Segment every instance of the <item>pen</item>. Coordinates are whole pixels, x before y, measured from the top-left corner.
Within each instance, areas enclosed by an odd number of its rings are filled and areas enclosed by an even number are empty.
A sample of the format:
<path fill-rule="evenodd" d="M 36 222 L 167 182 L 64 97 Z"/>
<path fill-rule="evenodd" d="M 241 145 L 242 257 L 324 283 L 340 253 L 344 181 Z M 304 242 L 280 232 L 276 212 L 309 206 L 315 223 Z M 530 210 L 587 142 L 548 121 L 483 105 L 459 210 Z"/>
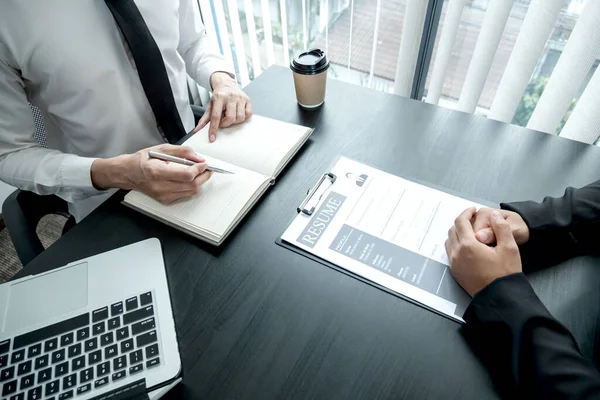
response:
<path fill-rule="evenodd" d="M 192 161 L 186 159 L 165 154 L 151 151 L 149 151 L 147 155 L 151 158 L 160 159 L 160 160 L 172 162 L 188 166 L 192 166 L 196 164 L 196 162 Z M 219 168 L 208 165 L 207 170 L 217 173 L 234 174 L 233 172 Z"/>

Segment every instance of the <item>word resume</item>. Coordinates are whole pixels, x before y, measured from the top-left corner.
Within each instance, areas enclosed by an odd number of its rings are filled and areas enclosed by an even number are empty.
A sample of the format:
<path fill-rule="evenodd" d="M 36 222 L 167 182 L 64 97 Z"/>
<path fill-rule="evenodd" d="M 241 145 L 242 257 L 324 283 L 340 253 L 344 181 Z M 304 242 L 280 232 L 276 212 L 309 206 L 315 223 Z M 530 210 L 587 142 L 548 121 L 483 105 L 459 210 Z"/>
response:
<path fill-rule="evenodd" d="M 314 210 L 310 216 L 301 211 L 282 236 L 282 240 L 314 255 L 454 319 L 460 322 L 471 298 L 450 275 L 445 247 L 448 231 L 457 216 L 466 209 L 475 206 L 478 210 L 482 205 L 401 178 L 352 160 L 341 157 L 331 172 L 337 177 L 333 184 L 316 191 L 313 196 Z"/>

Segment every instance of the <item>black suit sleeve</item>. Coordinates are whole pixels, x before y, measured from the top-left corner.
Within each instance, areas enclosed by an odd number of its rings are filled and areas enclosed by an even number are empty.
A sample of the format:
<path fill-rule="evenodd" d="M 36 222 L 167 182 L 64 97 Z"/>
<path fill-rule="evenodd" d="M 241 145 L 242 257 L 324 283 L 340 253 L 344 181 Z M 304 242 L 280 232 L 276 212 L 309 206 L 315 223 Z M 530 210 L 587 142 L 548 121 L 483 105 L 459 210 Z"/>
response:
<path fill-rule="evenodd" d="M 466 338 L 488 368 L 501 394 L 506 398 L 515 399 L 600 399 L 600 374 L 594 367 L 591 362 L 582 356 L 573 337 L 565 327 L 555 320 L 538 298 L 524 275 L 519 273 L 496 280 L 476 295 L 464 316 L 466 323 L 464 330 Z"/>
<path fill-rule="evenodd" d="M 591 362 L 582 356 L 571 333 L 551 315 L 538 298 L 524 275 L 520 273 L 496 280 L 476 295 L 465 313 L 465 336 L 489 369 L 500 391 L 508 398 L 520 398 L 583 399 L 600 398 L 600 375 Z M 502 204 L 502 208 L 520 213 L 530 229 L 530 241 L 520 249 L 526 265 L 526 257 L 535 259 L 537 263 L 554 264 L 573 256 L 589 253 L 598 253 L 597 241 L 600 233 L 600 180 L 581 189 L 568 188 L 562 198 L 545 198 L 541 203 L 529 202 Z"/>
<path fill-rule="evenodd" d="M 599 254 L 600 248 L 597 243 L 597 239 L 600 235 L 600 180 L 579 189 L 567 188 L 563 197 L 557 198 L 547 197 L 540 203 L 530 201 L 502 204 L 502 208 L 519 213 L 527 224 L 530 231 L 530 241 L 521 248 L 525 266 L 530 261 L 542 265 L 555 264 L 568 258 L 584 254 Z"/>

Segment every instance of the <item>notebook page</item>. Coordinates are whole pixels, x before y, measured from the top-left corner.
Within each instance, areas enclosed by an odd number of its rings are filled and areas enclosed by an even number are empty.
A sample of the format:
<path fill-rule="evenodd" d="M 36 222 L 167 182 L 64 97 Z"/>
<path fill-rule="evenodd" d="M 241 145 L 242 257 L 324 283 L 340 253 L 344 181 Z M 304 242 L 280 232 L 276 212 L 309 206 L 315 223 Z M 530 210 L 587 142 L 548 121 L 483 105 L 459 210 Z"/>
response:
<path fill-rule="evenodd" d="M 139 192 L 130 192 L 126 197 L 125 201 L 159 216 L 178 225 L 195 228 L 197 230 L 219 236 L 223 235 L 227 230 L 229 226 L 235 223 L 237 217 L 258 190 L 269 181 L 269 177 L 208 157 L 205 157 L 210 165 L 234 172 L 234 174 L 227 174 L 213 173 L 211 179 L 202 186 L 199 194 L 191 198 L 169 205 L 165 205 Z"/>
<path fill-rule="evenodd" d="M 208 125 L 188 140 L 184 144 L 191 147 L 200 155 L 213 157 L 271 177 L 275 175 L 279 165 L 304 139 L 312 130 L 309 128 L 255 115 L 249 120 L 241 124 L 219 130 L 216 142 L 210 143 L 208 139 Z"/>

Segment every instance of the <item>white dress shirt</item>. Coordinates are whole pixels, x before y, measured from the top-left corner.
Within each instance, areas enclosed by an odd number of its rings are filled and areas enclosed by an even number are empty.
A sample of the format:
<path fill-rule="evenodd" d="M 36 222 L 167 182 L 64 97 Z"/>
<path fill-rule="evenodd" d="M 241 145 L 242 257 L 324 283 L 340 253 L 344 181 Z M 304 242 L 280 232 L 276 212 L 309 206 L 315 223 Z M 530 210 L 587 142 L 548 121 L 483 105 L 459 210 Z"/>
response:
<path fill-rule="evenodd" d="M 8 184 L 40 194 L 56 194 L 70 203 L 70 212 L 79 220 L 107 198 L 108 193 L 93 188 L 89 169 L 94 160 L 135 152 L 141 149 L 165 142 L 146 97 L 129 50 L 104 0 L 1 0 L 0 25 L 0 179 Z M 187 73 L 202 86 L 209 89 L 212 72 L 223 71 L 233 74 L 233 69 L 206 35 L 195 0 L 134 0 L 138 7 L 162 54 L 179 113 L 187 132 L 194 128 L 194 119 L 190 108 L 187 85 Z M 40 107 L 45 123 L 48 148 L 41 147 L 34 139 L 34 124 L 28 101 Z"/>

